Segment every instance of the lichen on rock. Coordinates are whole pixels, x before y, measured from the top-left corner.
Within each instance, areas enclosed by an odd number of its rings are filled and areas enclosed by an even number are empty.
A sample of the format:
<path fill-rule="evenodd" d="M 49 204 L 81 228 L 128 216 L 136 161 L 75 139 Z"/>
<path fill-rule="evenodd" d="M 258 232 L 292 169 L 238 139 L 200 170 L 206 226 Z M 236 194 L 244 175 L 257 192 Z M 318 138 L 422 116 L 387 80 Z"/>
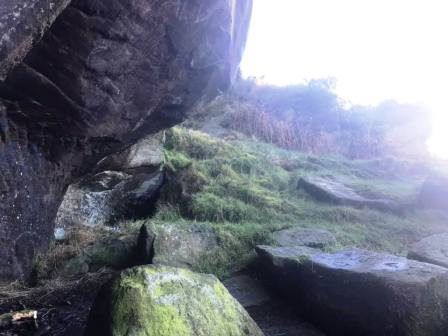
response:
<path fill-rule="evenodd" d="M 184 269 L 161 266 L 145 266 L 130 269 L 123 272 L 113 283 L 106 286 L 100 293 L 92 310 L 86 335 L 141 335 L 162 336 L 181 335 L 240 336 L 253 336 L 264 335 L 241 305 L 229 294 L 227 290 L 215 276 L 199 274 Z"/>

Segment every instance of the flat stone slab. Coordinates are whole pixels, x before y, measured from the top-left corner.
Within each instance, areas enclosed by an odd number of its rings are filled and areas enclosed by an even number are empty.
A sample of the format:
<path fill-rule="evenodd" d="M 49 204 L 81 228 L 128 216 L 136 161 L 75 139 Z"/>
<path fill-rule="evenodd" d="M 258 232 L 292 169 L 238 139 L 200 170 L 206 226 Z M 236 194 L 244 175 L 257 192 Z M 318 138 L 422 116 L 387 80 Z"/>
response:
<path fill-rule="evenodd" d="M 388 335 L 408 336 L 419 335 L 445 335 L 448 325 L 448 269 L 442 267 L 391 255 L 355 249 L 329 253 L 306 247 L 280 247 L 258 246 L 257 251 L 261 260 L 261 270 L 268 281 L 279 291 L 294 304 L 304 317 L 332 335 L 356 336 L 363 335 L 369 336 Z"/>
<path fill-rule="evenodd" d="M 444 233 L 442 234 L 438 234 L 427 237 L 419 241 L 412 245 L 408 253 L 408 258 L 441 266 L 448 268 L 448 233 Z"/>
<path fill-rule="evenodd" d="M 278 231 L 273 234 L 275 240 L 278 246 L 284 247 L 291 246 L 304 246 L 323 249 L 324 248 L 331 247 L 336 245 L 336 239 L 334 235 L 328 231 L 320 229 L 291 228 L 289 229 Z"/>
<path fill-rule="evenodd" d="M 305 178 L 301 178 L 298 183 L 298 188 L 303 189 L 314 198 L 319 201 L 340 205 L 346 205 L 356 207 L 369 207 L 381 210 L 391 211 L 398 210 L 399 208 L 398 204 L 394 201 L 386 199 L 370 199 L 358 194 L 355 190 L 338 181 L 327 178 L 317 177 L 309 177 Z"/>
<path fill-rule="evenodd" d="M 246 275 L 240 275 L 228 279 L 223 282 L 224 285 L 232 295 L 233 297 L 237 299 L 242 306 L 246 308 L 260 305 L 267 302 L 271 299 L 269 294 L 263 286 L 260 281 L 257 280 Z"/>

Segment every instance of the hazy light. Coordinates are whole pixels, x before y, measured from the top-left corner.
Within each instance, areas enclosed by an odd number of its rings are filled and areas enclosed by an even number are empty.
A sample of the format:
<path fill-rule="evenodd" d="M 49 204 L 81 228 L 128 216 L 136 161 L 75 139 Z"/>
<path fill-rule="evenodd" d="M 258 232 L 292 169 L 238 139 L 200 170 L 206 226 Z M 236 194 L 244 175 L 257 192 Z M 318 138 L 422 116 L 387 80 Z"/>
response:
<path fill-rule="evenodd" d="M 244 76 L 264 77 L 265 82 L 281 85 L 297 83 L 314 78 L 335 77 L 338 81 L 337 91 L 340 95 L 354 103 L 375 104 L 386 99 L 394 99 L 400 102 L 423 102 L 432 107 L 434 114 L 434 133 L 428 145 L 433 154 L 448 157 L 448 102 L 448 49 L 448 3 L 443 0 L 254 0 L 254 15 L 248 44 L 242 67 Z"/>

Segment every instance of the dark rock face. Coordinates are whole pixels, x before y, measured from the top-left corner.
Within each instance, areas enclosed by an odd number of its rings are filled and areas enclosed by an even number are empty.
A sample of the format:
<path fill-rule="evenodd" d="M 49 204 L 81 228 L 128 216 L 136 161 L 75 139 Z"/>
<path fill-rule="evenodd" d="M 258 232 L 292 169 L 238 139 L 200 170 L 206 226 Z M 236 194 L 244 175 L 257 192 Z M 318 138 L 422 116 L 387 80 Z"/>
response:
<path fill-rule="evenodd" d="M 53 22 L 71 0 L 9 0 L 0 2 L 0 80 L 4 80 L 10 69 L 24 58 L 33 45 Z"/>
<path fill-rule="evenodd" d="M 306 247 L 278 247 L 260 246 L 256 249 L 260 257 L 265 275 L 275 287 L 294 303 L 299 311 L 306 317 L 317 324 L 329 335 L 357 336 L 362 335 L 370 336 L 385 335 L 410 336 L 424 335 L 433 336 L 446 334 L 448 306 L 448 269 L 434 265 L 419 262 L 400 257 L 361 250 L 349 250 L 332 253 L 324 253 L 319 250 Z"/>
<path fill-rule="evenodd" d="M 448 211 L 448 177 L 437 174 L 433 174 L 428 177 L 424 183 L 420 192 L 417 203 L 423 208 L 427 208 L 438 209 L 444 211 Z"/>
<path fill-rule="evenodd" d="M 448 232 L 443 234 L 438 234 L 427 237 L 419 241 L 412 245 L 408 253 L 408 258 L 437 265 L 442 266 L 448 268 Z"/>
<path fill-rule="evenodd" d="M 163 133 L 142 139 L 136 144 L 123 151 L 104 158 L 94 169 L 94 173 L 88 175 L 80 181 L 69 186 L 57 214 L 56 223 L 56 228 L 65 228 L 75 225 L 100 226 L 112 224 L 116 221 L 124 219 L 135 219 L 147 217 L 153 212 L 158 193 L 162 185 L 163 179 L 163 165 L 164 161 L 162 143 Z"/>
<path fill-rule="evenodd" d="M 251 1 L 210 0 L 205 2 L 192 0 L 171 2 L 154 0 L 74 0 L 62 13 L 44 35 L 41 41 L 31 47 L 33 32 L 42 32 L 63 7 L 63 1 L 36 1 L 28 0 L 20 3 L 44 7 L 41 14 L 21 38 L 14 39 L 6 48 L 1 43 L 0 74 L 8 74 L 0 87 L 0 191 L 2 199 L 0 211 L 0 279 L 24 277 L 29 273 L 33 256 L 40 251 L 44 251 L 53 233 L 53 222 L 66 187 L 75 179 L 89 172 L 101 158 L 130 146 L 142 138 L 182 121 L 198 102 L 216 94 L 227 87 L 236 73 L 244 46 L 251 10 Z M 15 23 L 2 17 L 0 32 L 4 34 L 14 28 Z M 25 18 L 33 21 L 34 10 L 23 11 L 24 22 L 18 27 L 27 27 Z M 2 13 L 10 13 L 17 1 L 13 1 L 11 5 L 0 5 Z M 14 50 L 21 40 L 31 41 L 29 47 Z M 23 62 L 11 69 L 26 54 Z"/>
<path fill-rule="evenodd" d="M 298 188 L 302 188 L 313 197 L 319 201 L 341 205 L 351 206 L 360 208 L 363 207 L 368 207 L 380 210 L 393 211 L 399 211 L 401 206 L 392 200 L 382 199 L 372 199 L 361 196 L 356 191 L 340 182 L 326 178 L 314 177 L 309 178 L 301 178 L 298 183 Z"/>

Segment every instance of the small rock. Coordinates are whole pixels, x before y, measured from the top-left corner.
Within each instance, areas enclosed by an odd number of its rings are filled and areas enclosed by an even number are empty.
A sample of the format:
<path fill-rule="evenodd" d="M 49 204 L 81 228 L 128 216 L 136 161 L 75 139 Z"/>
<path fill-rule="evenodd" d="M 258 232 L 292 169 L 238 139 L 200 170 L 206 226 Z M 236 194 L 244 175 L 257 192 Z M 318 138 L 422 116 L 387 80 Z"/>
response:
<path fill-rule="evenodd" d="M 63 241 L 67 239 L 67 237 L 66 232 L 64 228 L 55 228 L 54 231 L 54 239 L 57 241 Z"/>

